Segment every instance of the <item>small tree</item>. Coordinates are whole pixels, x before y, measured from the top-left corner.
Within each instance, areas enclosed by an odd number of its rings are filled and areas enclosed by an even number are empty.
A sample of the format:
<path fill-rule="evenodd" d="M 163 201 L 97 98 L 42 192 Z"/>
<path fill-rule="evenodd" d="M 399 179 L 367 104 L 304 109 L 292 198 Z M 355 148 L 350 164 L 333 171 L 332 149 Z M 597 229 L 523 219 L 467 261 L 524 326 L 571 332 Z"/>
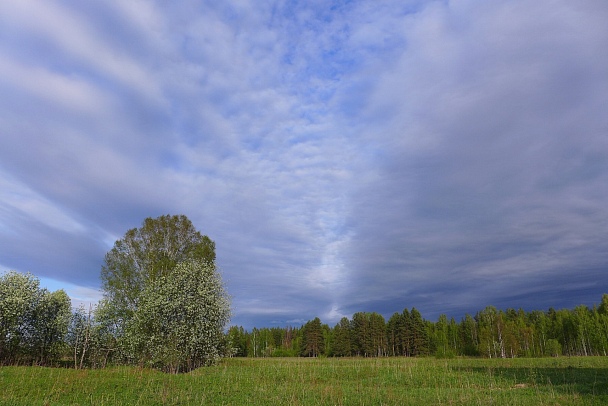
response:
<path fill-rule="evenodd" d="M 45 364 L 52 363 L 61 355 L 68 327 L 70 312 L 70 300 L 66 293 L 62 290 L 51 293 L 46 289 L 41 289 L 39 279 L 29 273 L 23 274 L 13 271 L 0 276 L 0 364 L 30 363 Z"/>
<path fill-rule="evenodd" d="M 47 365 L 57 361 L 67 348 L 66 343 L 66 338 L 70 321 L 71 311 L 71 301 L 68 295 L 62 290 L 51 292 L 43 288 L 40 292 L 40 298 L 37 304 L 32 321 L 32 329 L 30 339 L 33 360 L 40 364 Z"/>
<path fill-rule="evenodd" d="M 24 357 L 28 346 L 27 340 L 37 305 L 40 299 L 39 280 L 30 274 L 20 274 L 14 270 L 0 276 L 0 363 L 6 364 L 17 363 Z"/>
<path fill-rule="evenodd" d="M 214 264 L 189 261 L 178 264 L 170 275 L 160 276 L 146 288 L 142 295 L 130 329 L 130 338 L 141 361 L 148 365 L 173 373 L 189 371 L 198 367 L 215 363 L 222 355 L 224 339 L 224 328 L 228 323 L 230 314 L 228 297 L 223 286 L 220 276 Z"/>
<path fill-rule="evenodd" d="M 80 307 L 74 310 L 71 318 L 68 339 L 68 344 L 71 350 L 75 369 L 81 369 L 86 365 L 90 365 L 91 353 L 96 350 L 94 343 L 95 339 L 95 325 L 93 319 L 93 309 L 91 304 L 87 312 L 83 304 Z"/>
<path fill-rule="evenodd" d="M 562 349 L 561 345 L 558 340 L 554 339 L 549 339 L 546 344 L 545 351 L 545 356 L 549 356 L 556 357 L 560 356 L 562 353 Z"/>

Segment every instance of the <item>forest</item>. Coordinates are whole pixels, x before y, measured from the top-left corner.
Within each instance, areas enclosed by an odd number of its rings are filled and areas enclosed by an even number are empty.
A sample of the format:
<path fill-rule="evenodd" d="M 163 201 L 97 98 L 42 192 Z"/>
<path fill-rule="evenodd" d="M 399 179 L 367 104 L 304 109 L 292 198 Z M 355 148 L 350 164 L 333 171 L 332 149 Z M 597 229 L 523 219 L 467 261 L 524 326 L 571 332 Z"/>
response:
<path fill-rule="evenodd" d="M 580 305 L 571 309 L 541 311 L 537 310 L 528 312 L 511 308 L 501 311 L 490 305 L 473 316 L 467 314 L 458 321 L 442 315 L 435 322 L 426 320 L 416 308 L 395 313 L 387 320 L 380 314 L 373 312 L 360 312 L 353 314 L 351 319 L 344 317 L 333 327 L 322 323 L 318 317 L 299 327 L 289 327 L 253 328 L 250 332 L 238 326 L 229 327 L 227 340 L 231 347 L 233 356 L 250 357 L 276 357 L 291 356 L 314 357 L 318 356 L 341 357 L 434 356 L 440 358 L 463 356 L 495 358 L 566 356 L 607 356 L 608 344 L 608 294 L 604 294 L 599 305 L 591 307 Z"/>

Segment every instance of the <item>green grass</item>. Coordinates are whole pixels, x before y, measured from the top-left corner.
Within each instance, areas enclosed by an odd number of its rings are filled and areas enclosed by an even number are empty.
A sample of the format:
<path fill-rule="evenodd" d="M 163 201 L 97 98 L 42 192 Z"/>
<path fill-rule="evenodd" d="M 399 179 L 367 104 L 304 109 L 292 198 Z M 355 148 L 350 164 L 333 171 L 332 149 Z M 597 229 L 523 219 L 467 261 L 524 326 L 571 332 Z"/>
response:
<path fill-rule="evenodd" d="M 541 359 L 456 359 L 440 360 L 432 358 L 332 359 L 275 358 L 267 359 L 227 359 L 218 366 L 199 369 L 190 374 L 168 375 L 156 371 L 124 367 L 101 370 L 80 370 L 27 367 L 0 367 L 0 405 L 186 405 L 190 404 L 237 405 L 244 404 L 267 405 L 425 405 L 429 404 L 472 405 L 553 405 L 608 404 L 608 357 L 567 358 Z"/>

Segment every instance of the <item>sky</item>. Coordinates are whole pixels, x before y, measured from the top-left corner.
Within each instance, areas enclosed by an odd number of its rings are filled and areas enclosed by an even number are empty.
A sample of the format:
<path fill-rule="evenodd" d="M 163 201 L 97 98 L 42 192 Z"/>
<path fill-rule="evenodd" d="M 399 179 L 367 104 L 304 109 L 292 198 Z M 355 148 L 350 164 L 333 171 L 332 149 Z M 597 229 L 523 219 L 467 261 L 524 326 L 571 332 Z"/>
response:
<path fill-rule="evenodd" d="M 608 289 L 608 3 L 604 0 L 466 0 L 150 1 L 102 1 L 21 0 L 0 2 L 0 272 L 14 270 L 34 273 L 49 290 L 64 289 L 76 303 L 93 303 L 101 297 L 99 276 L 105 253 L 131 228 L 140 227 L 145 218 L 182 213 L 216 243 L 217 262 L 232 300 L 232 324 L 246 327 L 298 326 L 316 317 L 331 325 L 356 312 L 378 312 L 386 317 L 414 306 L 430 321 L 442 313 L 458 319 L 489 306 L 543 310 L 597 304 Z"/>

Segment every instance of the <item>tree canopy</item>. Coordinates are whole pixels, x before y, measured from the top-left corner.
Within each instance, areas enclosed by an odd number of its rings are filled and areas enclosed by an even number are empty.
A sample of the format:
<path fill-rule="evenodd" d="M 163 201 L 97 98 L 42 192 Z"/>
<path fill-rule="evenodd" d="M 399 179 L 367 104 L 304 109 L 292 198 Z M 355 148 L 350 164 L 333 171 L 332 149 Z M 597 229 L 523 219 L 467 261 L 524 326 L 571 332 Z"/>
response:
<path fill-rule="evenodd" d="M 153 282 L 157 277 L 166 275 L 172 271 L 178 263 L 189 260 L 204 263 L 215 263 L 215 243 L 208 237 L 197 231 L 190 220 L 184 215 L 164 215 L 157 218 L 146 218 L 141 227 L 128 230 L 122 239 L 116 241 L 112 249 L 106 254 L 105 259 L 101 272 L 102 288 L 106 297 L 124 317 L 129 318 L 136 309 L 141 295 L 148 283 Z"/>

